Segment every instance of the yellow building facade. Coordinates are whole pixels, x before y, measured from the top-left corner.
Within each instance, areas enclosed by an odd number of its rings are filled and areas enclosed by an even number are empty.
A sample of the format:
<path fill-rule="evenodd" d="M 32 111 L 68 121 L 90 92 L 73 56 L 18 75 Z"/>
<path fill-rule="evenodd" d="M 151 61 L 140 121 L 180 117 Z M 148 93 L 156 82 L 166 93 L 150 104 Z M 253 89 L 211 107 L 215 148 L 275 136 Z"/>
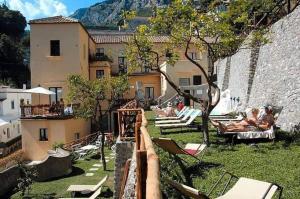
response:
<path fill-rule="evenodd" d="M 30 55 L 31 79 L 32 87 L 41 86 L 50 90 L 57 94 L 49 96 L 40 95 L 39 97 L 33 96 L 33 104 L 47 104 L 56 103 L 63 99 L 65 100 L 68 92 L 67 81 L 68 75 L 75 74 L 79 74 L 92 80 L 106 76 L 116 76 L 127 71 L 128 65 L 125 54 L 126 44 L 131 38 L 133 34 L 118 32 L 88 31 L 78 20 L 67 17 L 57 16 L 30 21 Z M 24 134 L 23 139 L 23 147 L 27 158 L 34 160 L 43 158 L 46 151 L 50 149 L 55 142 L 67 143 L 75 139 L 74 133 L 76 133 L 76 139 L 81 138 L 90 132 L 90 122 L 77 119 L 50 120 L 46 118 L 42 120 L 32 119 L 24 119 L 21 121 Z M 154 100 L 160 97 L 165 99 L 175 93 L 160 73 L 147 70 L 146 68 L 141 68 L 129 75 L 130 90 L 122 96 L 128 100 L 135 98 L 137 86 L 143 91 L 146 100 Z M 162 68 L 168 75 L 172 76 L 172 80 L 176 83 L 187 82 L 192 85 L 194 76 L 201 74 L 198 68 L 186 60 L 182 51 L 180 55 L 180 61 L 173 66 L 169 66 L 162 61 Z M 112 112 L 108 117 L 108 131 L 112 132 L 117 130 L 116 125 L 116 113 Z M 207 67 L 207 55 L 202 53 L 197 52 L 191 48 L 192 56 Z M 157 49 L 167 41 L 165 37 L 159 36 L 151 38 L 154 44 Z M 48 142 L 41 142 L 36 135 L 40 132 L 40 129 L 47 129 L 48 135 Z M 102 104 L 102 110 L 106 111 L 108 103 Z M 76 129 L 80 130 L 79 136 Z"/>

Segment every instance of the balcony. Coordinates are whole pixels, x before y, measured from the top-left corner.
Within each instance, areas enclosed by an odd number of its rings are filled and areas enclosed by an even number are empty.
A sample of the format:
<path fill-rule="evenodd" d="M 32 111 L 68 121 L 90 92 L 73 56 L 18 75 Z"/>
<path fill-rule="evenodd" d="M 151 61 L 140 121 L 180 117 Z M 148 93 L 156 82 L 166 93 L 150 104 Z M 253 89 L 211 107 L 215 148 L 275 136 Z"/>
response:
<path fill-rule="evenodd" d="M 95 53 L 97 54 L 90 54 L 89 56 L 89 60 L 90 62 L 101 61 L 107 61 L 112 63 L 113 61 L 113 59 L 107 55 L 105 54 L 99 53 Z"/>
<path fill-rule="evenodd" d="M 21 119 L 68 119 L 73 118 L 73 112 L 75 108 L 79 106 L 77 105 L 72 105 L 72 107 L 65 107 L 62 105 L 57 105 L 59 104 L 53 105 L 46 104 L 42 104 L 40 105 L 24 105 L 20 106 L 21 110 Z"/>

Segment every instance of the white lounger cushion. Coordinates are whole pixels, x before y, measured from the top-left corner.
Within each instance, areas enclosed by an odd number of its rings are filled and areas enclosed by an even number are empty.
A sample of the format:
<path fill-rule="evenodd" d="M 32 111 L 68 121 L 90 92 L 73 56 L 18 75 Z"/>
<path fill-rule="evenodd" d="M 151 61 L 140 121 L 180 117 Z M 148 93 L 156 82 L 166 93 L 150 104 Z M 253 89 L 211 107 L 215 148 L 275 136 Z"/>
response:
<path fill-rule="evenodd" d="M 226 193 L 222 196 L 221 196 L 216 199 L 262 199 L 264 195 L 267 191 L 271 185 L 271 183 L 241 177 L 233 187 Z M 278 187 L 274 185 L 273 185 L 265 199 L 271 199 Z"/>
<path fill-rule="evenodd" d="M 275 133 L 273 129 L 273 127 L 272 126 L 269 130 L 263 131 L 256 131 L 240 132 L 226 132 L 223 134 L 235 134 L 237 135 L 237 139 L 256 139 L 260 138 L 275 139 Z"/>
<path fill-rule="evenodd" d="M 184 149 L 188 149 L 202 151 L 206 148 L 206 144 L 199 144 L 191 143 L 187 143 Z"/>
<path fill-rule="evenodd" d="M 240 133 L 237 134 L 237 138 L 240 139 L 247 139 L 264 138 L 273 139 L 275 138 L 275 134 L 273 130 L 273 128 L 268 129 L 270 130 L 262 131 L 252 131 Z"/>
<path fill-rule="evenodd" d="M 195 110 L 192 114 L 187 122 L 183 123 L 166 124 L 159 124 L 155 126 L 157 127 L 184 127 L 190 125 L 196 118 L 201 112 L 201 110 Z"/>

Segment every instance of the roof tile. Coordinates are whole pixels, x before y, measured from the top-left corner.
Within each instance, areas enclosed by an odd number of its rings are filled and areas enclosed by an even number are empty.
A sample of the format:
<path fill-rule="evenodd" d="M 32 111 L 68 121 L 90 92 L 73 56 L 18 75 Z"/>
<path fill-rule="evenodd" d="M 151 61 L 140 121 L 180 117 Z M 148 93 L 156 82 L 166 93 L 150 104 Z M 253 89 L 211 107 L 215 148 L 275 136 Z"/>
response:
<path fill-rule="evenodd" d="M 29 24 L 44 24 L 61 23 L 79 23 L 79 20 L 73 18 L 61 16 L 53 16 L 55 17 L 50 17 L 38 19 L 32 20 L 29 21 Z"/>
<path fill-rule="evenodd" d="M 100 44 L 103 43 L 118 43 L 129 42 L 133 35 L 128 33 L 126 34 L 96 34 L 92 35 L 92 37 L 96 43 Z M 152 41 L 154 43 L 163 43 L 168 41 L 168 37 L 166 36 L 150 36 L 150 41 Z"/>

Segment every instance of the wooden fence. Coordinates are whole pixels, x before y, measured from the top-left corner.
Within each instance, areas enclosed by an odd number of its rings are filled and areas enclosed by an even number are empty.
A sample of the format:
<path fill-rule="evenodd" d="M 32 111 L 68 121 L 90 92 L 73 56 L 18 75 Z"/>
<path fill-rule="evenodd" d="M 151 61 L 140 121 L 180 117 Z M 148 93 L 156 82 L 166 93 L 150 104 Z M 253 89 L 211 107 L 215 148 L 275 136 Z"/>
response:
<path fill-rule="evenodd" d="M 119 133 L 120 137 L 122 140 L 126 139 L 130 138 L 128 139 L 134 138 L 135 134 L 136 125 L 136 121 L 137 115 L 141 113 L 141 109 L 137 109 L 135 108 L 133 109 L 118 109 L 118 115 Z"/>
<path fill-rule="evenodd" d="M 147 127 L 148 123 L 143 110 L 142 108 L 137 116 L 136 121 L 135 129 L 136 153 L 136 162 L 137 166 L 136 171 L 136 191 L 138 199 L 161 199 L 160 182 L 160 170 L 159 159 L 154 149 L 153 144 L 148 132 Z"/>

